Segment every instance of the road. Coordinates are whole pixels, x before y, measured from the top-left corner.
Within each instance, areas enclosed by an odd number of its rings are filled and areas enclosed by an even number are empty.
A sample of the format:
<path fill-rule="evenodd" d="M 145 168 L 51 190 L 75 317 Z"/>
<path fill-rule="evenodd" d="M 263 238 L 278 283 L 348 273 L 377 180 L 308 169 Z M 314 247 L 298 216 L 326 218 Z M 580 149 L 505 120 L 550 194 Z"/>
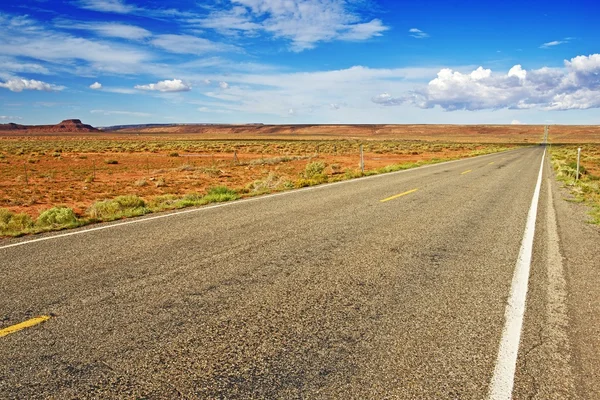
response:
<path fill-rule="evenodd" d="M 600 241 L 599 228 L 585 224 L 582 205 L 564 201 L 565 194 L 555 182 L 542 145 L 513 151 L 204 208 L 103 225 L 69 232 L 0 241 L 0 330 L 41 315 L 50 316 L 46 322 L 0 337 L 0 398 L 181 398 L 458 399 L 489 399 L 503 358 L 499 351 L 501 341 L 512 341 L 518 351 L 514 373 L 500 371 L 510 388 L 513 398 L 600 398 L 600 339 L 599 270 L 593 251 Z M 516 338 L 506 327 L 507 302 L 514 290 L 513 278 L 536 185 L 541 176 L 535 223 L 525 314 Z"/>

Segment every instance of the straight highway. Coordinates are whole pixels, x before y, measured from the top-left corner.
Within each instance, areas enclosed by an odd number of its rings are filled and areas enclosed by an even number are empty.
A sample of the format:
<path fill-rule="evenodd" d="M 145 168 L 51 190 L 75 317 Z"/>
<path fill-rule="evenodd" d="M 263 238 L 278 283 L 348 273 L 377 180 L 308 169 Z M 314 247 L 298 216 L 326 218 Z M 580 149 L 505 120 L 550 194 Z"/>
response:
<path fill-rule="evenodd" d="M 600 381 L 597 336 L 600 317 L 597 296 L 600 278 L 589 243 L 600 243 L 598 227 L 583 224 L 581 205 L 567 202 L 553 178 L 544 145 L 475 158 L 174 213 L 163 214 L 72 231 L 0 241 L 0 333 L 0 389 L 0 398 L 154 398 L 409 399 L 598 398 Z M 519 317 L 518 296 L 525 304 Z"/>

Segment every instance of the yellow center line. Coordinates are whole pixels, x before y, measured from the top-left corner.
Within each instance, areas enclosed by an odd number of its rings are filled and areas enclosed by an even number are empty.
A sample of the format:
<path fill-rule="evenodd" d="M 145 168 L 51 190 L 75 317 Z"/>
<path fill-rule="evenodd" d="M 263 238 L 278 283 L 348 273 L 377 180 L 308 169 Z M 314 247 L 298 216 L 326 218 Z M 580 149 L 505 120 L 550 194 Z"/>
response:
<path fill-rule="evenodd" d="M 472 170 L 468 170 L 463 172 L 460 174 L 462 175 L 472 172 Z"/>
<path fill-rule="evenodd" d="M 495 163 L 493 161 L 488 164 L 489 165 L 491 165 Z"/>
<path fill-rule="evenodd" d="M 38 316 L 40 317 L 33 318 L 18 324 L 10 326 L 6 328 L 0 330 L 0 337 L 2 337 L 21 330 L 27 328 L 31 327 L 46 321 L 52 317 L 49 316 Z"/>
<path fill-rule="evenodd" d="M 416 188 L 393 196 L 380 200 L 380 202 L 384 202 L 395 199 L 400 197 L 414 192 L 418 190 L 418 188 Z"/>

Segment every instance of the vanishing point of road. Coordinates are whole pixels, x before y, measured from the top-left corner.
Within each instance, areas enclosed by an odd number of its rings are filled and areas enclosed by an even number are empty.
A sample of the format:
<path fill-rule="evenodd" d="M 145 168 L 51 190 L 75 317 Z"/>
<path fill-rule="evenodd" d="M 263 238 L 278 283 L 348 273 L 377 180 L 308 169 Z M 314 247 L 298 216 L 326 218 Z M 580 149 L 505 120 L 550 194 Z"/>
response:
<path fill-rule="evenodd" d="M 150 216 L 77 230 L 0 241 L 0 398 L 275 399 L 499 399 L 600 398 L 600 277 L 597 250 L 600 239 L 598 227 L 586 224 L 582 205 L 565 201 L 565 194 L 554 180 L 544 145 L 218 205 Z"/>

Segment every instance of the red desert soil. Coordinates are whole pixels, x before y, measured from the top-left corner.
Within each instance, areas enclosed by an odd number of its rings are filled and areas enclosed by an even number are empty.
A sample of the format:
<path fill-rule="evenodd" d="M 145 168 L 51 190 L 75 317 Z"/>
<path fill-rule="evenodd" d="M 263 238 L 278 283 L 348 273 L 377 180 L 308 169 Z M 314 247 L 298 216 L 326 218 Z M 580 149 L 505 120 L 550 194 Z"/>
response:
<path fill-rule="evenodd" d="M 301 173 L 309 162 L 322 161 L 327 167 L 325 172 L 332 180 L 358 169 L 358 147 L 364 144 L 366 169 L 370 170 L 393 164 L 467 156 L 498 145 L 522 145 L 539 143 L 543 136 L 544 126 L 368 125 L 312 125 L 290 126 L 250 125 L 183 125 L 102 132 L 77 120 L 68 120 L 54 126 L 17 128 L 0 133 L 0 207 L 37 216 L 39 212 L 57 205 L 67 205 L 81 215 L 95 201 L 127 194 L 135 194 L 147 200 L 162 194 L 202 193 L 211 186 L 222 185 L 238 189 L 280 189 L 285 183 L 294 184 L 301 178 Z M 550 126 L 551 141 L 600 143 L 600 127 L 568 127 Z"/>

